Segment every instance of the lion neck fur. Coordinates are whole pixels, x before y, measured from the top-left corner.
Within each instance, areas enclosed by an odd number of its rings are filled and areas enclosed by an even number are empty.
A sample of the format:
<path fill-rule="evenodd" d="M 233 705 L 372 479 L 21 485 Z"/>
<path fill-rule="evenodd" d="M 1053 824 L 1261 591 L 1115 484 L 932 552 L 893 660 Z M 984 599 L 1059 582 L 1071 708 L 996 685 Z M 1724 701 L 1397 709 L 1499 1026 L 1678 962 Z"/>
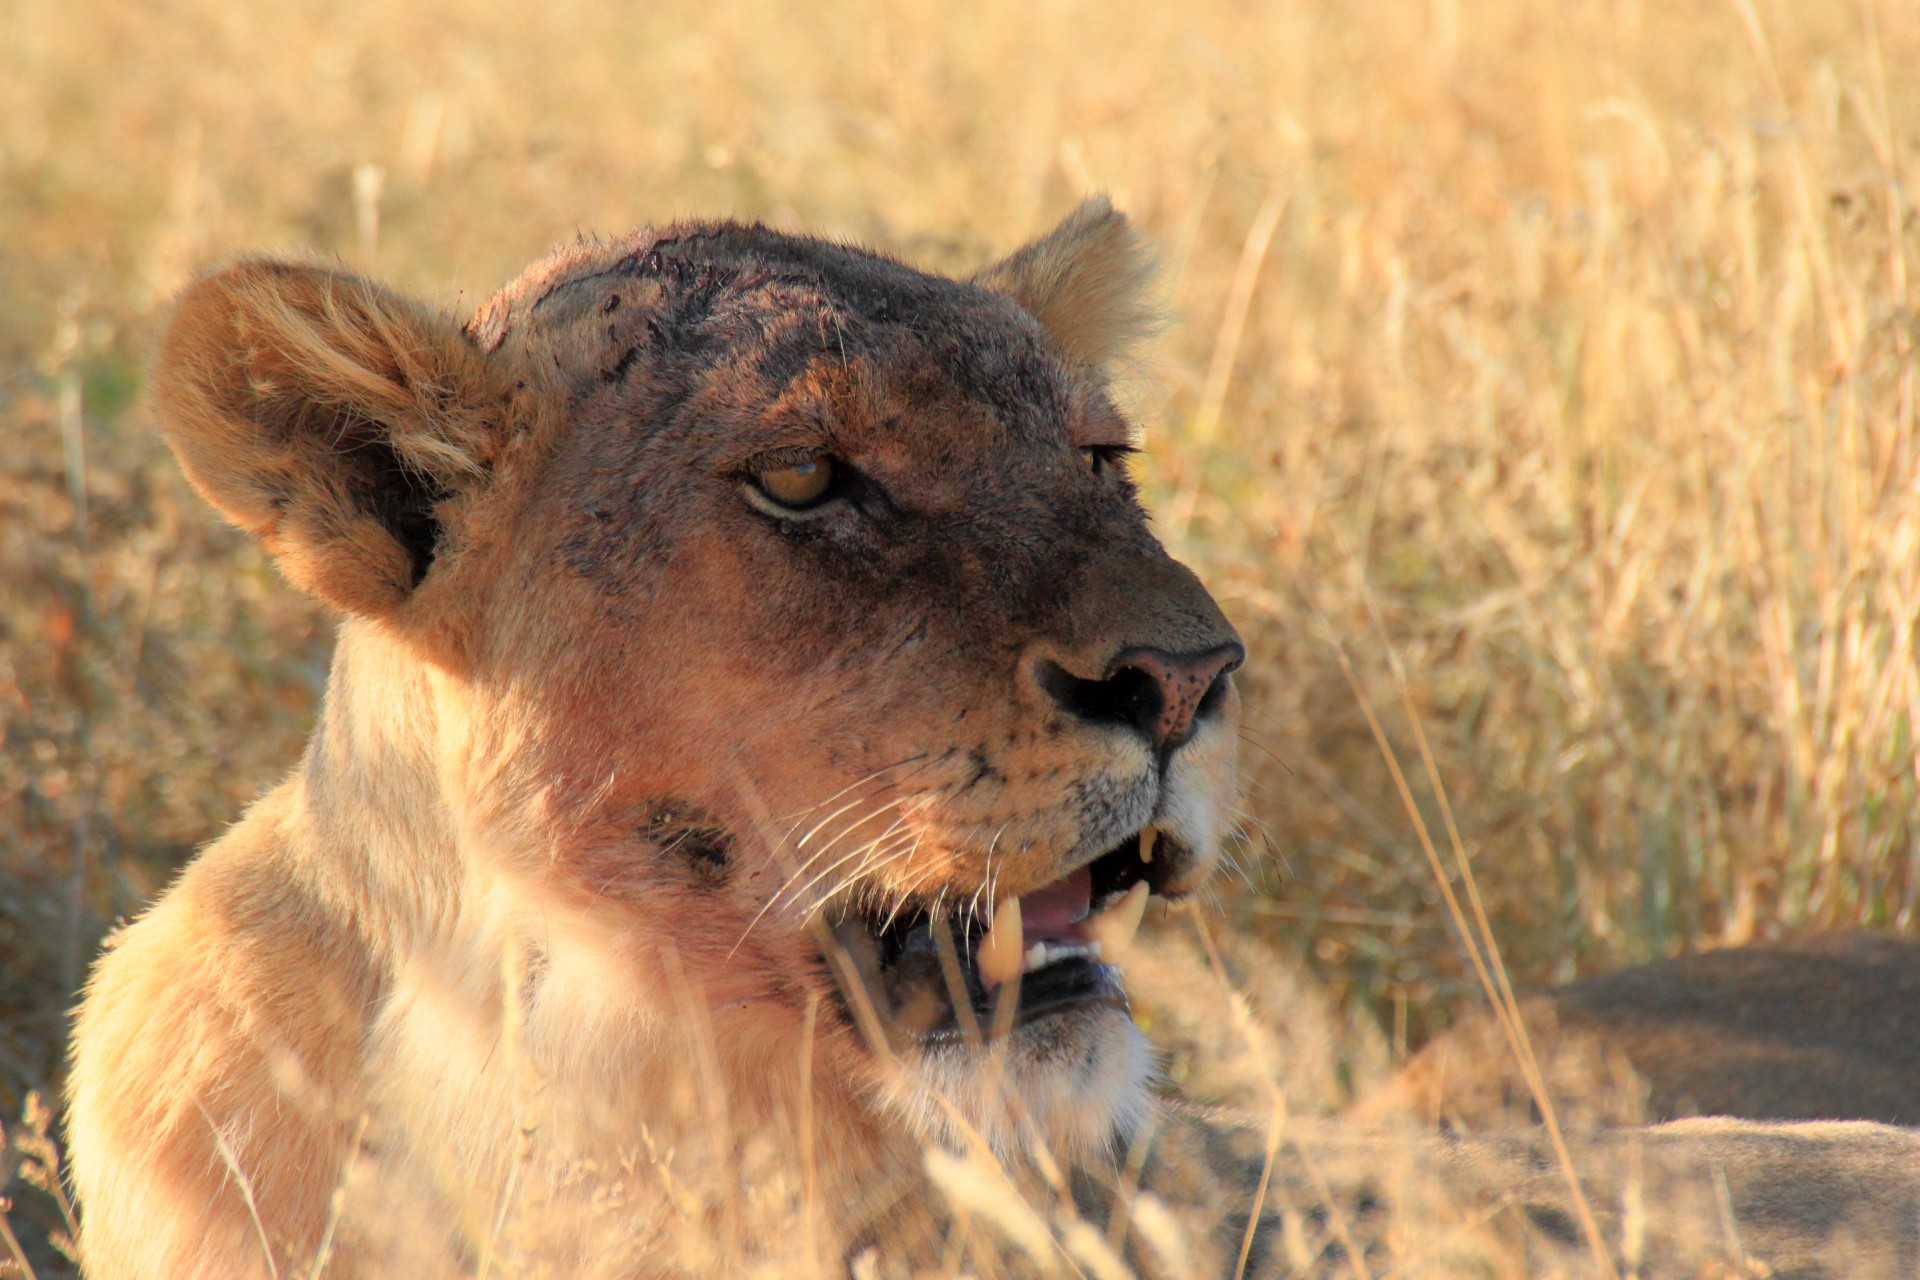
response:
<path fill-rule="evenodd" d="M 901 1152 L 899 1169 L 876 1168 L 877 1127 L 864 1091 L 809 1069 L 804 1054 L 748 1017 L 709 1008 L 669 949 L 654 953 L 652 972 L 634 973 L 633 957 L 607 942 L 629 926 L 605 909 L 551 892 L 538 873 L 540 854 L 530 823 L 500 822 L 498 805 L 475 803 L 491 779 L 470 763 L 472 701 L 462 679 L 421 660 L 377 623 L 343 622 L 325 704 L 285 807 L 274 816 L 275 859 L 363 932 L 385 999 L 367 1029 L 368 1079 L 379 1083 L 358 1101 L 373 1126 L 403 1124 L 408 1148 L 460 1153 L 440 1170 L 363 1167 L 353 1176 L 379 1197 L 353 1197 L 370 1206 L 420 1200 L 420 1174 L 443 1196 L 490 1198 L 522 1167 L 542 1174 L 514 1212 L 579 1232 L 584 1210 L 556 1192 L 569 1170 L 620 1168 L 642 1150 L 691 1179 L 711 1178 L 716 1195 L 730 1182 L 731 1144 L 748 1132 L 792 1130 L 806 1113 L 810 1151 L 774 1153 L 804 1158 L 839 1227 L 853 1232 L 912 1170 L 918 1147 Z M 700 1064 L 690 1089 L 688 1062 Z"/>
<path fill-rule="evenodd" d="M 311 1229 L 291 1237 L 275 1231 L 268 1247 L 283 1260 L 330 1254 L 341 1274 L 461 1275 L 471 1269 L 476 1238 L 506 1270 L 616 1276 L 728 1269 L 704 1250 L 785 1230 L 805 1230 L 807 1247 L 829 1257 L 884 1218 L 891 1233 L 925 1220 L 917 1141 L 898 1141 L 840 1055 L 824 1011 L 810 1040 L 756 1006 L 731 1010 L 706 1003 L 669 945 L 641 956 L 617 946 L 621 925 L 546 890 L 508 827 L 476 820 L 464 739 L 472 709 L 464 682 L 422 660 L 378 623 L 344 622 L 327 695 L 302 764 L 184 873 L 178 887 L 116 946 L 137 984 L 99 991 L 82 1014 L 82 1031 L 119 1048 L 76 1069 L 75 1094 L 93 1098 L 138 1078 L 142 1160 L 177 1170 L 162 1216 L 95 1214 L 89 1225 L 89 1264 L 108 1275 L 167 1259 L 175 1275 L 218 1257 L 234 1276 L 268 1275 L 258 1222 L 305 1221 Z M 164 1037 L 108 1034 L 145 1023 L 179 985 L 213 991 L 209 1018 L 238 1017 L 245 1032 L 218 1041 L 224 1062 L 183 1061 Z M 273 1130 L 218 1124 L 197 1092 L 209 1074 L 222 1081 L 221 1108 L 280 1117 Z M 218 1186 L 231 1180 L 246 1188 L 248 1219 L 214 1211 Z M 120 1203 L 120 1166 L 107 1166 L 88 1187 L 94 1205 Z M 745 1166 L 767 1192 L 745 1209 L 734 1203 Z M 80 1108 L 74 1141 L 92 1143 L 96 1105 Z M 289 1212 L 297 1204 L 333 1205 L 322 1220 Z M 714 1235 L 714 1215 L 735 1215 L 734 1229 Z"/>

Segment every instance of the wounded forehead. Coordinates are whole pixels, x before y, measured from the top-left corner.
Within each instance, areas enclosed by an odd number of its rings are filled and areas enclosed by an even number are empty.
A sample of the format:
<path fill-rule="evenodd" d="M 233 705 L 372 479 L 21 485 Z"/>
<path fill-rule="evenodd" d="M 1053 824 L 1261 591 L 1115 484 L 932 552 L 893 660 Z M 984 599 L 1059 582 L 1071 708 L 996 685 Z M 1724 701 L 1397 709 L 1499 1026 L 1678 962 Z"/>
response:
<path fill-rule="evenodd" d="M 644 231 L 617 241 L 571 245 L 532 267 L 485 306 L 468 331 L 489 352 L 512 340 L 552 346 L 577 395 L 618 389 L 637 373 L 720 375 L 762 403 L 785 398 L 795 384 L 838 366 L 916 383 L 923 397 L 945 392 L 981 404 L 1005 425 L 1063 425 L 1074 410 L 1074 382 L 1038 325 L 1012 301 L 978 286 L 928 274 L 864 249 L 734 223 L 710 223 Z"/>
<path fill-rule="evenodd" d="M 848 313 L 884 318 L 890 311 L 923 309 L 930 302 L 958 303 L 965 294 L 977 303 L 986 296 L 984 291 L 920 272 L 875 252 L 819 239 L 784 234 L 757 224 L 715 222 L 646 229 L 613 241 L 585 240 L 560 249 L 527 270 L 486 305 L 474 326 L 476 336 L 490 349 L 513 329 L 529 322 L 544 327 L 572 313 L 568 303 L 622 279 L 655 278 L 668 287 L 745 290 L 780 284 L 816 293 L 820 300 Z"/>

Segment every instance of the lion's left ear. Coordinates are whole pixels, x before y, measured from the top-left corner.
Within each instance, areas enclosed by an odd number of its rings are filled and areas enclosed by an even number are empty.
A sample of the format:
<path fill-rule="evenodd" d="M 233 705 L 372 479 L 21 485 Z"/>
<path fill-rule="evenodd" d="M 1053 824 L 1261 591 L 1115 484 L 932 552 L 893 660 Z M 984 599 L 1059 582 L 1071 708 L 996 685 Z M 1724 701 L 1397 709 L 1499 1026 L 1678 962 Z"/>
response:
<path fill-rule="evenodd" d="M 1011 298 L 1035 318 L 1069 359 L 1095 369 L 1125 354 L 1157 327 L 1160 315 L 1150 296 L 1156 259 L 1129 222 L 1103 195 L 1086 199 L 1051 232 L 975 275 L 972 282 Z"/>

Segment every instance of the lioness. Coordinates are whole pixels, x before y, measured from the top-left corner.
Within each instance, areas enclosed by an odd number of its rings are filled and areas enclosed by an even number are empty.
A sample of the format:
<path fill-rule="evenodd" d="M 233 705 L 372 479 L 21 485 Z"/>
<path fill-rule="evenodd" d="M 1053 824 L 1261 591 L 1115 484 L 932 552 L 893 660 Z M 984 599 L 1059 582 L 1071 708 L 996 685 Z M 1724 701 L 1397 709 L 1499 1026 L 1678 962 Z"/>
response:
<path fill-rule="evenodd" d="M 1905 1127 L 1920 1126 L 1920 944 L 1891 935 L 1848 931 L 1680 956 L 1601 975 L 1521 997 L 1516 1009 L 1540 1061 L 1548 1102 L 1582 1129 L 1716 1115 L 1775 1121 L 1866 1120 Z M 1455 1127 L 1483 1131 L 1540 1120 L 1539 1110 L 1497 1016 L 1480 1013 L 1424 1046 L 1400 1074 L 1357 1108 L 1368 1118 L 1408 1113 Z"/>
<path fill-rule="evenodd" d="M 840 1247 L 888 1213 L 889 1171 L 931 1137 L 1019 1158 L 1124 1147 L 1148 1111 L 1149 1055 L 1127 1012 L 1115 965 L 1147 900 L 1189 894 L 1215 864 L 1234 787 L 1237 637 L 1201 584 L 1152 537 L 1124 464 L 1134 436 L 1108 392 L 1108 371 L 1147 324 L 1147 255 L 1121 214 L 1093 199 L 1046 236 L 965 281 L 937 278 L 865 250 L 733 223 L 686 224 L 564 249 L 526 272 L 465 323 L 328 266 L 254 260 L 201 279 L 183 295 L 158 347 L 154 403 L 182 467 L 210 504 L 269 547 L 290 579 L 344 615 L 323 709 L 299 768 L 202 854 L 100 960 L 77 1020 L 69 1134 L 93 1277 L 654 1273 L 689 1266 L 661 1226 L 697 1159 L 733 1159 L 703 1134 L 768 1131 L 801 1151 L 805 1196 Z"/>

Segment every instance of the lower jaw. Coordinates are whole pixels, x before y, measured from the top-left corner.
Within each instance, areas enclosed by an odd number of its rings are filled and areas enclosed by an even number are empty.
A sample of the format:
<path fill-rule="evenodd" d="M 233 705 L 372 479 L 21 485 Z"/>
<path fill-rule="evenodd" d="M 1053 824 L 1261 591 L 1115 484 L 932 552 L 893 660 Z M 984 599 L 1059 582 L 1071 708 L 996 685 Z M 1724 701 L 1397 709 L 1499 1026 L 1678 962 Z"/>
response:
<path fill-rule="evenodd" d="M 1194 857 L 1179 840 L 1155 827 L 1146 827 L 1123 840 L 1098 858 L 1019 898 L 992 905 L 991 921 L 972 915 L 965 921 L 901 903 L 879 918 L 869 911 L 852 910 L 831 925 L 832 940 L 825 959 L 846 1004 L 862 1002 L 848 984 L 858 983 L 891 1039 L 961 1034 L 965 1028 L 1023 1026 L 1085 1002 L 1127 1010 L 1117 970 L 1099 962 L 1100 943 L 1122 950 L 1137 926 L 1148 894 L 1167 894 Z M 1030 942 L 1065 949 L 1074 955 L 1031 961 L 1039 967 L 1023 972 L 1022 953 Z M 1038 932 L 1022 931 L 1022 903 L 1041 912 Z M 999 975 L 1012 967 L 1006 982 L 991 984 L 985 974 Z M 990 945 L 1011 930 L 1011 949 Z M 1005 995 L 1010 986 L 1018 993 L 1009 1015 Z"/>
<path fill-rule="evenodd" d="M 877 1017 L 878 1027 L 895 1052 L 909 1050 L 917 1043 L 933 1046 L 947 1043 L 990 1044 L 997 1038 L 1084 1013 L 1106 1010 L 1130 1022 L 1130 1010 L 1118 968 L 1089 957 L 1072 956 L 1024 973 L 1007 982 L 988 986 L 967 951 L 954 948 L 942 959 L 940 946 L 927 939 L 882 965 L 872 950 L 869 934 L 855 921 L 834 930 L 844 959 L 835 986 L 845 1013 L 856 1027 L 863 1023 L 864 1005 Z M 849 978 L 858 984 L 858 992 L 848 989 Z"/>
<path fill-rule="evenodd" d="M 1038 1025 L 1078 1013 L 1106 1009 L 1128 1018 L 1131 1011 L 1116 967 L 1075 958 L 1037 970 L 969 1002 L 969 1006 L 956 1012 L 949 1001 L 947 1018 L 924 1032 L 927 1040 L 990 1040 L 996 1035 Z"/>
<path fill-rule="evenodd" d="M 1037 1142 L 1056 1155 L 1079 1159 L 1097 1153 L 1124 1152 L 1153 1109 L 1154 1054 L 1132 1019 L 1111 1003 L 1085 1001 L 1058 1007 L 1014 1027 L 1001 1038 L 981 1043 L 952 1033 L 926 1036 L 903 1058 L 907 1073 L 894 1079 L 906 1089 L 889 1091 L 902 1115 L 911 1116 L 922 1135 L 963 1149 L 982 1139 L 1002 1158 L 1019 1157 Z"/>

